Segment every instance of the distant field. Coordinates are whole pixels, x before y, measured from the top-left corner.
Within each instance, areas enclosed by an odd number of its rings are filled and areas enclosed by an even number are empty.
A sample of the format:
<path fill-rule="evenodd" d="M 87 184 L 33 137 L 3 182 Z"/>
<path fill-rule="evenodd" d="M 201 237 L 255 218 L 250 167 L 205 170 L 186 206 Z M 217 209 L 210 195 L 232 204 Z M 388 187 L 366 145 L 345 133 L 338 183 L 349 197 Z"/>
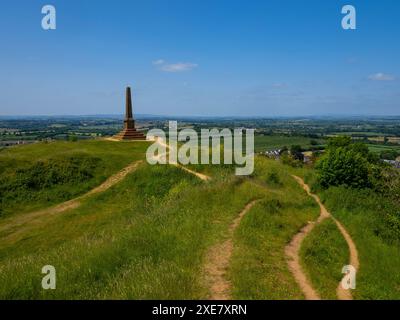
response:
<path fill-rule="evenodd" d="M 390 137 L 389 136 L 388 141 L 392 143 L 396 143 L 400 144 L 400 137 Z"/>
<path fill-rule="evenodd" d="M 360 132 L 354 131 L 352 132 L 336 132 L 332 135 L 345 135 L 354 136 L 352 135 L 359 136 L 383 136 L 386 134 L 379 132 Z"/>
<path fill-rule="evenodd" d="M 320 145 L 326 142 L 322 139 L 316 139 L 300 136 L 281 136 L 270 135 L 266 136 L 255 136 L 255 152 L 260 152 L 265 151 L 282 148 L 284 146 L 290 147 L 292 145 L 299 145 L 303 147 L 303 148 L 307 148 L 311 147 L 311 141 L 314 140 Z"/>
<path fill-rule="evenodd" d="M 400 144 L 400 137 L 396 136 L 390 136 L 386 134 L 378 132 L 337 132 L 337 133 L 326 135 L 329 137 L 344 135 L 350 136 L 354 139 L 361 139 L 366 138 L 373 143 L 378 142 L 383 143 L 386 137 L 388 142 L 398 144 Z"/>
<path fill-rule="evenodd" d="M 378 153 L 382 151 L 395 150 L 400 151 L 400 146 L 392 146 L 376 144 L 367 144 L 368 147 L 371 152 L 375 152 Z"/>

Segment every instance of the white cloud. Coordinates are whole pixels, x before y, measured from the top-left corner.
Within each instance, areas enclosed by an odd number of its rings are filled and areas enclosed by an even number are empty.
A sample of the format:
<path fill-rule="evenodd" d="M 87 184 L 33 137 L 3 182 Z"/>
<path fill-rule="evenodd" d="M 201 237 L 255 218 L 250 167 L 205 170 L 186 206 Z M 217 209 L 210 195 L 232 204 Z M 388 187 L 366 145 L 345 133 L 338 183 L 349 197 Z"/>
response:
<path fill-rule="evenodd" d="M 163 59 L 159 59 L 154 61 L 151 63 L 154 65 L 159 65 L 164 64 L 165 61 Z"/>
<path fill-rule="evenodd" d="M 373 74 L 368 77 L 369 80 L 380 81 L 391 81 L 395 80 L 395 77 L 393 75 L 381 73 L 375 73 L 377 74 Z"/>
<path fill-rule="evenodd" d="M 161 70 L 167 72 L 180 72 L 189 71 L 197 67 L 198 65 L 199 64 L 191 63 L 175 63 L 173 64 L 166 64 L 162 65 Z"/>

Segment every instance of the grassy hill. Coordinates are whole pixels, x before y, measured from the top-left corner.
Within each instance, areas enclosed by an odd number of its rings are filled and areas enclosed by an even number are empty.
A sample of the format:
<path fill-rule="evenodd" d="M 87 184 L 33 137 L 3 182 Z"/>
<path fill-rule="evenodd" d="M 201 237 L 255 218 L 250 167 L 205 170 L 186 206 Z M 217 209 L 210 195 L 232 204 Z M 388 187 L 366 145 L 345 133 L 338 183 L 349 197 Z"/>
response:
<path fill-rule="evenodd" d="M 20 168 L 31 168 L 41 161 L 51 164 L 54 160 L 71 164 L 71 157 L 77 157 L 78 170 L 84 168 L 91 174 L 91 178 L 79 180 L 75 175 L 67 176 L 67 180 L 54 180 L 52 185 L 44 184 L 39 195 L 25 199 L 19 198 L 27 189 L 13 193 L 13 189 L 8 189 L 8 198 L 2 200 L 5 216 L 0 221 L 0 299 L 205 299 L 211 296 L 212 286 L 205 272 L 205 266 L 210 248 L 230 239 L 233 245 L 231 257 L 226 272 L 232 299 L 303 299 L 304 295 L 289 270 L 285 255 L 285 246 L 300 229 L 319 215 L 319 207 L 291 177 L 292 173 L 311 179 L 312 169 L 294 169 L 278 162 L 261 157 L 256 158 L 254 175 L 247 177 L 233 176 L 233 166 L 190 166 L 190 168 L 210 175 L 212 179 L 205 181 L 175 166 L 163 165 L 150 166 L 144 160 L 121 181 L 105 191 L 83 198 L 78 206 L 57 214 L 40 215 L 29 221 L 25 212 L 49 206 L 83 194 L 130 163 L 144 158 L 147 143 L 119 143 L 98 140 L 66 143 L 37 144 L 0 151 L 3 180 L 12 181 L 17 174 L 30 176 L 30 171 Z M 373 220 L 375 207 L 370 207 L 367 215 L 361 213 L 364 208 L 361 200 L 350 206 L 351 194 L 342 203 L 338 193 L 333 189 L 321 194 L 334 215 L 340 219 L 354 237 L 360 252 L 361 266 L 356 298 L 399 298 L 400 281 L 395 271 L 400 262 L 397 242 L 391 240 L 397 235 L 386 233 L 386 240 L 375 233 L 380 222 Z M 329 220 L 315 228 L 302 245 L 302 263 L 315 287 L 323 298 L 335 298 L 335 289 L 341 277 L 341 266 L 347 262 L 348 250 L 339 233 Z M 44 265 L 53 265 L 57 272 L 57 290 L 43 290 L 41 286 L 42 275 L 41 270 Z M 253 200 L 257 201 L 243 217 L 234 232 L 230 235 L 230 227 L 241 211 Z M 72 191 L 66 196 L 53 191 L 72 187 Z M 24 221 L 11 228 L 6 227 L 10 222 Z M 390 272 L 374 274 L 373 270 L 384 271 Z M 91 167 L 89 159 L 97 159 Z"/>
<path fill-rule="evenodd" d="M 57 203 L 71 199 L 88 191 L 105 180 L 109 176 L 136 160 L 144 159 L 144 153 L 148 144 L 147 142 L 133 144 L 128 142 L 116 144 L 110 141 L 88 140 L 89 141 L 39 143 L 0 150 L 0 218 L 12 213 L 22 213 L 50 206 Z"/>

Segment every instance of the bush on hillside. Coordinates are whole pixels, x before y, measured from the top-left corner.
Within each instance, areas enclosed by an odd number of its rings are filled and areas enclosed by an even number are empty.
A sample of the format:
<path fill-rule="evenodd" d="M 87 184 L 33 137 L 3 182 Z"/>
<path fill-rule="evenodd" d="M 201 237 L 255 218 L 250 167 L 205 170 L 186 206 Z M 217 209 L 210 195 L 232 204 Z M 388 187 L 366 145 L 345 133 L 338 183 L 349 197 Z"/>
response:
<path fill-rule="evenodd" d="M 369 177 L 369 163 L 363 155 L 353 150 L 342 147 L 328 150 L 326 154 L 317 162 L 317 166 L 319 181 L 322 187 L 337 186 L 343 185 L 347 187 L 362 188 L 370 186 Z"/>
<path fill-rule="evenodd" d="M 372 179 L 370 175 L 376 165 L 377 161 L 376 157 L 370 152 L 365 144 L 357 142 L 358 143 L 353 143 L 350 137 L 336 137 L 330 139 L 325 153 L 317 162 L 316 167 L 318 174 L 319 183 L 322 187 L 326 188 L 330 186 L 342 186 L 356 188 L 366 188 L 372 186 Z"/>

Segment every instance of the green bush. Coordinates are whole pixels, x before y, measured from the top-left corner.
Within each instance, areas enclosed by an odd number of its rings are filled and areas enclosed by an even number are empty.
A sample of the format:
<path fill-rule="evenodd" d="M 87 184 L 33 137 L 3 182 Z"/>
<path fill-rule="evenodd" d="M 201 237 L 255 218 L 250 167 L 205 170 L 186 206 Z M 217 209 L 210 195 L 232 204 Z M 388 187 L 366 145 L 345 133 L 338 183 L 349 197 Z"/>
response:
<path fill-rule="evenodd" d="M 280 179 L 279 175 L 276 171 L 272 171 L 267 174 L 266 182 L 269 184 L 271 184 L 277 186 L 281 186 L 282 184 L 281 180 Z"/>
<path fill-rule="evenodd" d="M 328 142 L 328 146 L 324 155 L 317 161 L 316 166 L 318 173 L 318 182 L 322 187 L 327 188 L 330 186 L 342 186 L 354 188 L 365 188 L 373 186 L 371 174 L 375 174 L 374 169 L 378 168 L 377 163 L 378 159 L 370 152 L 365 144 L 360 142 L 354 143 L 352 142 L 350 137 L 332 137 Z"/>
<path fill-rule="evenodd" d="M 24 162 L 14 166 L 10 166 L 5 163 L 0 163 L 0 168 L 2 168 L 0 175 L 0 215 L 5 212 L 5 208 L 12 204 L 20 204 L 32 201 L 53 201 L 62 200 L 74 195 L 77 188 L 94 178 L 96 169 L 98 168 L 101 161 L 99 158 L 84 154 L 76 154 L 57 158 L 53 158 L 31 162 Z"/>
<path fill-rule="evenodd" d="M 322 187 L 337 186 L 343 185 L 347 187 L 362 188 L 370 186 L 369 177 L 369 164 L 365 157 L 362 154 L 350 149 L 343 147 L 339 147 L 337 148 L 328 150 L 326 154 L 318 161 L 316 167 L 318 171 L 319 181 Z"/>

